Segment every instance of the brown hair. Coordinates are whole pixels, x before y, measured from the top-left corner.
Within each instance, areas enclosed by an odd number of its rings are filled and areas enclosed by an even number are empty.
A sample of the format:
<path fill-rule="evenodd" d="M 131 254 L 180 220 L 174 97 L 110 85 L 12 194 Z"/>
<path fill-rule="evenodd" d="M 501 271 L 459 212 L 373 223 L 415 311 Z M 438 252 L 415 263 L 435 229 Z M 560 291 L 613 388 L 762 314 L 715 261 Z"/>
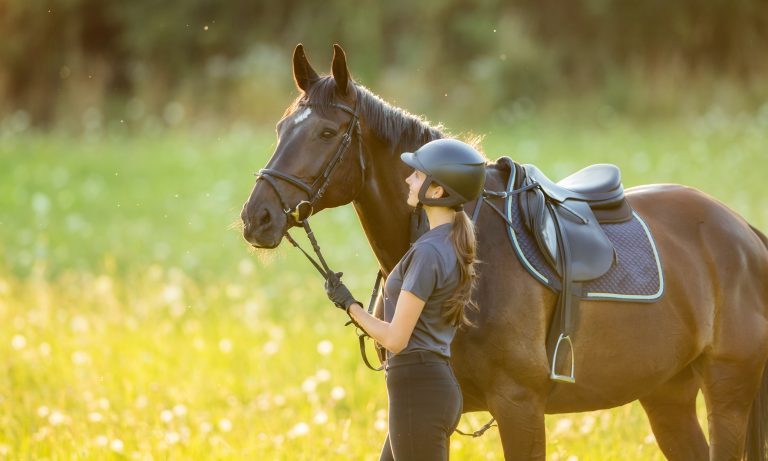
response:
<path fill-rule="evenodd" d="M 476 261 L 476 251 L 477 243 L 473 223 L 463 211 L 457 211 L 454 217 L 451 230 L 451 240 L 458 259 L 459 277 L 459 283 L 451 298 L 446 301 L 446 309 L 443 316 L 455 326 L 467 325 L 474 326 L 465 313 L 467 308 L 477 311 L 477 306 L 471 296 L 477 277 L 475 266 Z"/>

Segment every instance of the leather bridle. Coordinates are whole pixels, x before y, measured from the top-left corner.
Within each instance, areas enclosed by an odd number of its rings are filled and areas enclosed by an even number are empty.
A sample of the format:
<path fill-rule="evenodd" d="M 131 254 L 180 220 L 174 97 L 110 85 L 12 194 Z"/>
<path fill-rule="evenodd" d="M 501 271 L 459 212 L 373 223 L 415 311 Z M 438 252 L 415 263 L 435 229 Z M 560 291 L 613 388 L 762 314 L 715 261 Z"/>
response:
<path fill-rule="evenodd" d="M 296 176 L 275 169 L 267 168 L 259 170 L 255 175 L 259 179 L 264 179 L 272 187 L 281 203 L 284 213 L 293 220 L 289 228 L 302 223 L 313 214 L 315 204 L 324 194 L 329 184 L 330 177 L 337 165 L 339 165 L 344 155 L 350 147 L 353 136 L 357 136 L 361 175 L 361 188 L 365 181 L 366 171 L 366 166 L 362 144 L 362 134 L 357 110 L 341 103 L 332 103 L 327 106 L 339 109 L 351 115 L 351 119 L 335 153 L 317 178 L 310 185 Z M 301 190 L 307 194 L 308 199 L 300 202 L 295 207 L 289 207 L 276 185 L 276 179 L 282 180 Z M 311 107 L 316 104 L 305 102 L 299 104 L 300 107 Z"/>

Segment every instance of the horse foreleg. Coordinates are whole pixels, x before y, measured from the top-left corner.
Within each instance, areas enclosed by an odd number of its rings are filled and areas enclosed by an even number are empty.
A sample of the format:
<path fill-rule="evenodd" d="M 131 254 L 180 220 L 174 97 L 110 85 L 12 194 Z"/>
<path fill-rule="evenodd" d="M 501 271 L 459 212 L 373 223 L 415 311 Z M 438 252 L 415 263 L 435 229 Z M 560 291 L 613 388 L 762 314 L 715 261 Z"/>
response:
<path fill-rule="evenodd" d="M 666 458 L 671 461 L 695 461 L 706 460 L 709 456 L 707 443 L 696 415 L 696 399 L 699 387 L 698 381 L 690 368 L 686 368 L 671 380 L 655 389 L 651 394 L 646 396 L 640 400 L 648 416 L 654 435 L 659 446 Z"/>
<path fill-rule="evenodd" d="M 544 460 L 546 448 L 544 418 L 544 405 L 542 397 L 537 393 L 510 383 L 494 391 L 488 398 L 489 410 L 497 422 L 504 452 L 505 461 L 524 460 Z"/>

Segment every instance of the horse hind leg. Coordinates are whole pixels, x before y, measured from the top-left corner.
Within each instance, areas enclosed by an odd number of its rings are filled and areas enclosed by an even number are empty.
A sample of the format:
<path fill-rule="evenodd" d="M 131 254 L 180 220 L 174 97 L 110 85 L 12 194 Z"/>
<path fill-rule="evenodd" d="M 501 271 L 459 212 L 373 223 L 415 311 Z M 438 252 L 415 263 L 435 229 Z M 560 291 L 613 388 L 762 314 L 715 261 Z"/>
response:
<path fill-rule="evenodd" d="M 667 459 L 671 461 L 698 461 L 708 459 L 708 446 L 696 415 L 696 399 L 699 388 L 698 381 L 690 368 L 686 368 L 671 380 L 656 389 L 650 394 L 640 399 L 649 419 L 653 433 L 660 448 Z"/>
<path fill-rule="evenodd" d="M 764 357 L 748 363 L 717 359 L 703 356 L 697 366 L 702 378 L 702 388 L 707 406 L 710 438 L 710 461 L 740 461 L 743 456 L 750 412 L 754 400 L 763 377 Z"/>

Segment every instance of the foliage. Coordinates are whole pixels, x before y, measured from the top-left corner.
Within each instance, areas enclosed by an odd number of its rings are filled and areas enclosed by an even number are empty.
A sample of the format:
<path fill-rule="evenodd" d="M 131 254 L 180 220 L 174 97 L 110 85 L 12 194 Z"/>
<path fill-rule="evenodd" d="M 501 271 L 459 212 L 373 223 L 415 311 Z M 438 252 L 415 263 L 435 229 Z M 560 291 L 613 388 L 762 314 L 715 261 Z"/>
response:
<path fill-rule="evenodd" d="M 276 85 L 282 92 L 290 90 L 289 51 L 300 41 L 313 50 L 324 50 L 316 64 L 325 70 L 330 43 L 341 42 L 350 54 L 354 73 L 362 82 L 409 101 L 419 110 L 435 109 L 471 118 L 492 116 L 518 100 L 544 102 L 586 92 L 596 92 L 617 110 L 654 109 L 656 104 L 676 105 L 681 88 L 688 92 L 691 79 L 702 82 L 695 96 L 707 99 L 698 109 L 708 106 L 723 81 L 736 88 L 736 103 L 748 105 L 755 97 L 766 98 L 766 66 L 762 54 L 768 43 L 768 4 L 758 0 L 721 1 L 627 2 L 616 0 L 535 1 L 505 2 L 498 0 L 393 2 L 300 1 L 216 2 L 209 0 L 190 0 L 169 2 L 101 0 L 9 0 L 0 5 L 0 111 L 10 114 L 24 110 L 33 125 L 82 128 L 81 117 L 91 109 L 105 112 L 108 118 L 125 119 L 138 112 L 153 113 L 173 126 L 179 117 L 164 117 L 168 104 L 182 100 L 189 115 L 237 114 L 271 120 L 280 105 L 268 97 Z"/>

